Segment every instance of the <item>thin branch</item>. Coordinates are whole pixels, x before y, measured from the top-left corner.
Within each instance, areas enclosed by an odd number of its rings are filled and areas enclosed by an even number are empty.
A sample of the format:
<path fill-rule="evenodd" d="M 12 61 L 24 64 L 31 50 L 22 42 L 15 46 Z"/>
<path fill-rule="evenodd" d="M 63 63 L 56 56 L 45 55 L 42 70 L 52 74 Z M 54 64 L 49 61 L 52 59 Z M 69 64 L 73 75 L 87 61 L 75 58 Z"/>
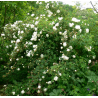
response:
<path fill-rule="evenodd" d="M 90 0 L 90 2 L 93 8 L 96 12 L 97 13 L 98 13 L 96 9 L 92 3 Z"/>

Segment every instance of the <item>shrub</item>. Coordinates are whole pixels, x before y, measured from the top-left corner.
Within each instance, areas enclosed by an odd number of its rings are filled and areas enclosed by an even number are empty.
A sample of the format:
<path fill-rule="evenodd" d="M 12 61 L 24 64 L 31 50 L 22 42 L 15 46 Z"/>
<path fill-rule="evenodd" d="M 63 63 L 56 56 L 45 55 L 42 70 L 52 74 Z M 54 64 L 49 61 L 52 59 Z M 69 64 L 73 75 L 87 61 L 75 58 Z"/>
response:
<path fill-rule="evenodd" d="M 55 3 L 49 2 L 49 8 L 45 8 L 47 3 L 43 2 L 39 2 L 39 9 L 36 10 L 36 15 L 34 12 L 30 17 L 27 22 L 17 21 L 13 24 L 9 24 L 4 27 L 5 29 L 3 33 L 6 35 L 1 38 L 5 41 L 4 48 L 7 42 L 7 44 L 6 49 L 3 48 L 7 53 L 9 61 L 7 63 L 6 68 L 8 69 L 8 73 L 2 76 L 7 78 L 9 74 L 12 77 L 13 73 L 18 76 L 16 78 L 12 78 L 13 83 L 14 84 L 10 84 L 6 87 L 7 88 L 2 90 L 8 95 L 25 95 L 23 96 L 30 95 L 38 95 L 36 96 L 43 95 L 58 95 L 62 95 L 66 96 L 73 95 L 77 96 L 81 95 L 91 95 L 94 91 L 94 93 L 98 92 L 97 88 L 95 88 L 97 85 L 97 76 L 93 71 L 92 72 L 88 66 L 88 63 L 90 67 L 94 56 L 96 56 L 93 45 L 94 41 L 92 40 L 93 36 L 90 32 L 89 30 L 89 26 L 86 27 L 84 21 L 80 21 L 82 20 L 74 17 L 69 17 L 73 14 L 69 14 L 60 7 L 59 6 L 55 7 Z"/>

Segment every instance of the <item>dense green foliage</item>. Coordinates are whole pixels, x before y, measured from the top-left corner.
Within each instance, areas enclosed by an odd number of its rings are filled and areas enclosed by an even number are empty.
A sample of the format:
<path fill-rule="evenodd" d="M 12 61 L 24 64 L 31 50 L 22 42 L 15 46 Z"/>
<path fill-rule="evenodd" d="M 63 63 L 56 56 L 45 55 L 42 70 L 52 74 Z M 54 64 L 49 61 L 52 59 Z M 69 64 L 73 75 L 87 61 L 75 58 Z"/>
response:
<path fill-rule="evenodd" d="M 98 82 L 97 70 L 98 66 L 97 61 L 97 56 L 98 52 L 97 50 L 98 46 L 97 37 L 98 32 L 97 27 L 97 15 L 92 12 L 92 16 L 86 13 L 77 13 L 80 10 L 73 6 L 65 5 L 60 2 L 50 2 L 52 1 L 47 2 L 41 1 L 43 2 L 33 2 L 35 1 L 30 2 L 25 1 L 22 6 L 27 5 L 23 13 L 18 9 L 18 3 L 23 4 L 20 2 L 1 2 L 5 7 L 7 3 L 12 5 L 15 4 L 17 8 L 15 15 L 19 15 L 21 12 L 21 17 L 14 18 L 12 14 L 12 20 L 7 20 L 6 22 L 2 21 L 2 24 L 5 23 L 4 29 L 1 33 L 0 42 L 0 57 L 1 55 L 0 62 L 1 63 L 0 70 L 1 74 L 0 79 L 1 77 L 0 84 L 4 83 L 8 85 L 2 90 L 7 95 L 32 96 L 36 95 L 37 96 L 60 96 L 58 95 L 67 96 L 90 96 L 94 94 L 98 95 L 98 85 L 97 80 Z M 85 14 L 86 20 L 80 14 Z M 23 18 L 22 14 L 26 16 Z M 29 13 L 27 17 L 27 12 Z M 2 13 L 4 12 L 2 9 Z M 22 21 L 15 21 L 20 20 Z"/>

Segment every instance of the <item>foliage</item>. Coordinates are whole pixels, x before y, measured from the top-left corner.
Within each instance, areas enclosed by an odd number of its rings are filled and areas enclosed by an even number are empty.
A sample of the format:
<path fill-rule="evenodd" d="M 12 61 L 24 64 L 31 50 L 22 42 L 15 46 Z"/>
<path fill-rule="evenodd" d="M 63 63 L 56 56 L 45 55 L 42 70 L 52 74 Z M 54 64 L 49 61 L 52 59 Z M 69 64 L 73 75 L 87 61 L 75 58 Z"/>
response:
<path fill-rule="evenodd" d="M 76 9 L 70 6 L 66 5 L 64 5 L 60 2 L 50 2 L 52 1 L 47 2 L 41 1 L 43 2 L 36 2 L 37 9 L 30 15 L 23 21 L 17 21 L 12 24 L 10 23 L 4 27 L 4 32 L 2 32 L 0 40 L 1 40 L 1 44 L 2 46 L 1 51 L 3 50 L 7 55 L 5 58 L 4 53 L 1 53 L 2 57 L 1 63 L 3 63 L 2 60 L 6 60 L 6 65 L 2 66 L 7 70 L 3 77 L 8 79 L 8 82 L 10 79 L 12 83 L 10 84 L 2 90 L 7 94 L 5 95 L 33 96 L 31 95 L 41 96 L 45 95 L 46 96 L 60 96 L 58 95 L 67 96 L 80 96 L 78 95 L 85 96 L 89 96 L 93 94 L 93 93 L 97 94 L 98 90 L 97 85 L 97 77 L 98 79 L 97 72 L 96 74 L 92 68 L 92 62 L 96 59 L 95 46 L 93 45 L 97 42 L 92 38 L 96 37 L 92 34 L 92 30 L 90 29 L 91 23 L 90 25 L 91 22 L 83 20 L 80 16 L 78 20 L 75 16 L 74 11 L 75 13 Z M 70 13 L 67 11 L 71 9 Z M 16 75 L 18 77 L 13 77 Z M 67 10 L 63 9 L 66 8 Z"/>

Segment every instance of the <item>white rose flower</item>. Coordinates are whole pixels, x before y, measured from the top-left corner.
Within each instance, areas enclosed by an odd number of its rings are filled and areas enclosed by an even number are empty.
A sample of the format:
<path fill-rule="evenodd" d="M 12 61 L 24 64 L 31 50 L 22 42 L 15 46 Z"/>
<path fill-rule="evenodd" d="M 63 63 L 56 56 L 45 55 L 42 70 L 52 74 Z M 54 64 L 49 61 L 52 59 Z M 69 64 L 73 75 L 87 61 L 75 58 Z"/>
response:
<path fill-rule="evenodd" d="M 89 60 L 88 63 L 91 63 L 91 60 Z"/>
<path fill-rule="evenodd" d="M 42 59 L 44 56 L 43 54 L 40 55 Z"/>
<path fill-rule="evenodd" d="M 15 92 L 12 92 L 13 95 L 15 95 Z"/>
<path fill-rule="evenodd" d="M 75 27 L 76 29 L 80 29 L 80 25 L 76 25 Z"/>
<path fill-rule="evenodd" d="M 45 70 L 43 73 L 44 74 L 46 74 Z"/>
<path fill-rule="evenodd" d="M 57 10 L 57 13 L 60 13 L 60 10 Z"/>
<path fill-rule="evenodd" d="M 67 49 L 67 51 L 70 51 L 70 49 Z"/>
<path fill-rule="evenodd" d="M 57 81 L 58 79 L 57 75 L 56 77 L 55 75 L 54 80 Z"/>
<path fill-rule="evenodd" d="M 5 36 L 5 34 L 1 34 L 1 36 Z"/>
<path fill-rule="evenodd" d="M 93 56 L 93 59 L 95 59 L 95 56 Z"/>
<path fill-rule="evenodd" d="M 30 57 L 30 52 L 26 55 L 29 57 Z"/>
<path fill-rule="evenodd" d="M 40 90 L 38 90 L 37 93 L 40 93 Z"/>
<path fill-rule="evenodd" d="M 86 33 L 89 33 L 89 29 L 86 29 Z"/>
<path fill-rule="evenodd" d="M 30 24 L 31 28 L 35 28 L 34 27 L 33 23 L 31 26 Z"/>
<path fill-rule="evenodd" d="M 74 58 L 77 56 L 73 55 L 73 59 Z"/>
<path fill-rule="evenodd" d="M 59 23 L 56 23 L 55 26 L 59 26 Z"/>
<path fill-rule="evenodd" d="M 38 89 L 42 88 L 40 87 L 42 86 L 38 85 Z"/>
<path fill-rule="evenodd" d="M 20 39 L 18 39 L 17 38 L 16 43 L 19 43 L 20 41 Z"/>
<path fill-rule="evenodd" d="M 53 30 L 57 30 L 57 29 L 54 25 Z"/>
<path fill-rule="evenodd" d="M 80 22 L 81 21 L 76 18 L 74 17 L 73 16 L 72 21 L 76 22 Z"/>
<path fill-rule="evenodd" d="M 32 18 L 34 15 L 35 14 L 31 14 Z"/>
<path fill-rule="evenodd" d="M 42 76 L 42 78 L 45 78 L 45 76 Z"/>
<path fill-rule="evenodd" d="M 16 69 L 19 71 L 20 69 L 21 68 Z"/>
<path fill-rule="evenodd" d="M 46 34 L 46 37 L 49 37 L 49 34 Z"/>
<path fill-rule="evenodd" d="M 48 91 L 47 90 L 47 88 L 44 88 L 44 92 Z"/>
<path fill-rule="evenodd" d="M 71 49 L 73 49 L 73 47 L 71 46 L 68 47 Z"/>
<path fill-rule="evenodd" d="M 69 23 L 69 27 L 73 27 L 74 23 Z"/>
<path fill-rule="evenodd" d="M 62 17 L 58 17 L 59 20 L 62 20 L 64 18 Z"/>
<path fill-rule="evenodd" d="M 26 92 L 23 90 L 20 92 L 23 94 Z"/>
<path fill-rule="evenodd" d="M 64 47 L 67 45 L 65 41 L 63 44 Z"/>

